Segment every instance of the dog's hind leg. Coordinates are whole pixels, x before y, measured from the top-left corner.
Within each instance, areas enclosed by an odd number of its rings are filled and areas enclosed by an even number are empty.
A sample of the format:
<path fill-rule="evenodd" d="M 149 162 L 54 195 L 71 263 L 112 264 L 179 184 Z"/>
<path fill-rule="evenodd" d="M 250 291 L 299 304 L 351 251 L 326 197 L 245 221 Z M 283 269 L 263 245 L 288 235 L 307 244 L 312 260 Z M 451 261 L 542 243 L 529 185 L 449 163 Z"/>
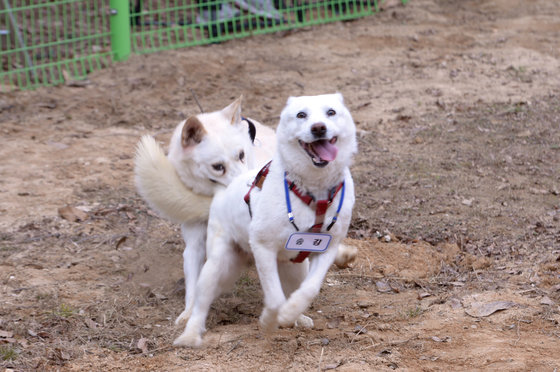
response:
<path fill-rule="evenodd" d="M 196 287 L 196 295 L 191 315 L 188 321 L 184 331 L 173 343 L 176 346 L 184 346 L 197 347 L 202 344 L 202 335 L 205 330 L 205 323 L 211 305 L 215 298 L 225 289 L 230 288 L 232 283 L 238 278 L 241 271 L 246 265 L 246 257 L 240 254 L 233 248 L 229 241 L 221 238 L 215 235 L 210 235 L 208 245 L 212 244 L 211 250 L 208 251 L 209 256 L 201 271 Z"/>
<path fill-rule="evenodd" d="M 358 253 L 358 248 L 352 245 L 344 244 L 341 243 L 338 248 L 338 252 L 335 261 L 335 263 L 339 269 L 343 269 L 349 267 L 350 264 L 355 261 Z"/>
<path fill-rule="evenodd" d="M 310 257 L 309 273 L 303 281 L 298 289 L 293 292 L 287 300 L 280 308 L 278 312 L 278 323 L 282 326 L 292 326 L 300 316 L 309 306 L 320 290 L 323 281 L 329 268 L 334 262 L 337 252 L 337 248 L 338 242 L 333 242 L 334 244 L 326 252 L 314 254 Z"/>
<path fill-rule="evenodd" d="M 279 262 L 278 267 L 279 275 L 284 293 L 287 298 L 297 289 L 298 289 L 308 273 L 309 265 L 309 260 L 305 260 L 301 263 L 283 262 Z M 297 327 L 309 328 L 313 328 L 314 324 L 312 319 L 305 315 L 301 314 L 296 321 L 294 325 Z"/>
<path fill-rule="evenodd" d="M 183 254 L 183 265 L 185 284 L 185 308 L 175 321 L 175 324 L 178 325 L 188 320 L 191 314 L 196 292 L 196 284 L 206 256 L 206 235 L 207 225 L 204 223 L 189 226 L 185 225 L 181 226 L 182 235 L 186 245 Z"/>

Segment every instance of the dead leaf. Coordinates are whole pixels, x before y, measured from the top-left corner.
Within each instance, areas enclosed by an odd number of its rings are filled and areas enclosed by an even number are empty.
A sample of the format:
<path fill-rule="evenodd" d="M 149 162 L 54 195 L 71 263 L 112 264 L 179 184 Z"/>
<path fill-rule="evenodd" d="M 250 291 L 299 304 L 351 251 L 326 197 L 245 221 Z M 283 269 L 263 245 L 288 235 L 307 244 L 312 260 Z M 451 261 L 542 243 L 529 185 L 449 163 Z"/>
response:
<path fill-rule="evenodd" d="M 552 306 L 554 305 L 554 301 L 553 301 L 547 296 L 545 296 L 541 299 L 540 304 Z"/>
<path fill-rule="evenodd" d="M 373 303 L 369 301 L 359 301 L 357 304 L 358 307 L 363 309 L 366 308 L 367 308 L 373 305 Z"/>
<path fill-rule="evenodd" d="M 47 143 L 48 145 L 53 147 L 57 149 L 58 150 L 63 150 L 69 147 L 69 145 L 59 142 L 52 141 L 48 141 Z"/>
<path fill-rule="evenodd" d="M 18 338 L 17 341 L 20 346 L 24 348 L 28 348 L 29 346 L 29 344 L 26 339 L 20 338 Z"/>
<path fill-rule="evenodd" d="M 422 356 L 421 355 L 420 360 L 428 360 L 435 361 L 439 359 L 439 357 L 435 356 L 427 357 L 429 356 Z"/>
<path fill-rule="evenodd" d="M 376 287 L 379 292 L 384 293 L 389 293 L 393 292 L 393 289 L 387 282 L 383 281 L 376 281 Z"/>
<path fill-rule="evenodd" d="M 98 327 L 97 323 L 91 319 L 90 318 L 86 318 L 84 321 L 87 327 L 91 329 L 97 329 Z"/>
<path fill-rule="evenodd" d="M 66 85 L 70 87 L 84 87 L 92 83 L 88 80 L 77 80 L 72 78 L 68 72 L 64 69 L 63 68 L 62 72 L 65 82 Z"/>
<path fill-rule="evenodd" d="M 341 365 L 343 363 L 339 362 L 334 363 L 325 365 L 326 366 L 322 369 L 324 370 L 328 370 L 335 369 Z"/>
<path fill-rule="evenodd" d="M 368 332 L 366 328 L 364 326 L 356 325 L 354 329 L 354 331 L 357 335 L 360 334 L 366 334 Z"/>
<path fill-rule="evenodd" d="M 119 238 L 116 243 L 115 249 L 117 249 L 117 251 L 119 247 L 127 240 L 127 236 L 123 236 Z"/>
<path fill-rule="evenodd" d="M 443 339 L 436 336 L 434 336 L 430 338 L 432 339 L 432 340 L 436 342 L 449 342 L 451 339 L 451 337 L 447 336 L 443 338 Z"/>
<path fill-rule="evenodd" d="M 412 116 L 403 114 L 398 114 L 400 115 L 397 115 L 396 119 L 400 121 L 404 121 L 407 122 L 411 120 L 412 118 Z"/>
<path fill-rule="evenodd" d="M 137 348 L 142 351 L 143 354 L 147 354 L 148 352 L 148 341 L 147 339 L 142 337 L 142 338 L 139 339 L 137 343 Z"/>
<path fill-rule="evenodd" d="M 458 309 L 462 308 L 462 306 L 461 301 L 455 298 L 454 298 L 449 301 L 449 305 L 450 305 L 452 309 Z"/>
<path fill-rule="evenodd" d="M 51 359 L 58 362 L 62 362 L 70 360 L 70 354 L 66 351 L 59 348 L 55 348 L 51 356 Z"/>
<path fill-rule="evenodd" d="M 37 336 L 43 338 L 51 338 L 51 336 L 48 332 L 42 331 L 41 331 L 37 333 Z"/>
<path fill-rule="evenodd" d="M 532 187 L 528 189 L 532 194 L 539 195 L 545 195 L 549 193 L 549 191 L 545 189 L 541 189 Z"/>
<path fill-rule="evenodd" d="M 0 337 L 3 338 L 12 338 L 13 336 L 13 332 L 0 330 Z"/>
<path fill-rule="evenodd" d="M 449 282 L 450 285 L 461 287 L 465 285 L 465 283 L 456 281 L 452 282 Z"/>
<path fill-rule="evenodd" d="M 71 206 L 67 206 L 58 209 L 58 212 L 61 218 L 65 219 L 72 222 L 80 222 L 84 221 L 88 218 L 88 214 L 85 212 L 75 207 Z"/>
<path fill-rule="evenodd" d="M 336 318 L 329 320 L 327 323 L 327 328 L 331 329 L 338 328 L 340 324 L 341 320 L 341 318 Z"/>
<path fill-rule="evenodd" d="M 497 311 L 506 310 L 513 307 L 517 305 L 516 303 L 508 301 L 494 301 L 496 302 L 484 303 L 476 302 L 472 303 L 471 307 L 472 308 L 464 311 L 470 316 L 475 317 L 485 317 L 491 315 Z"/>
<path fill-rule="evenodd" d="M 420 300 L 427 297 L 431 296 L 431 294 L 427 292 L 421 292 L 423 293 L 418 293 L 418 299 L 420 299 Z"/>
<path fill-rule="evenodd" d="M 57 105 L 56 101 L 51 101 L 49 102 L 42 102 L 38 103 L 38 106 L 43 108 L 54 109 L 58 106 Z"/>

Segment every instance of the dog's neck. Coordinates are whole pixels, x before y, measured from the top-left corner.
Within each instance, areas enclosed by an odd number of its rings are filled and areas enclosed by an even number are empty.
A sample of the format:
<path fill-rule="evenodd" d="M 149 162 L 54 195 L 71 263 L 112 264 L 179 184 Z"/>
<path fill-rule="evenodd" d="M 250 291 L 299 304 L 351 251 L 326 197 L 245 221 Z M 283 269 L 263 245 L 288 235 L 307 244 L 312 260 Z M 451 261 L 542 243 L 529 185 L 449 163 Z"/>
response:
<path fill-rule="evenodd" d="M 317 200 L 327 199 L 330 191 L 344 180 L 347 167 L 332 163 L 323 168 L 316 167 L 310 168 L 306 167 L 303 171 L 300 167 L 294 166 L 290 166 L 286 163 L 286 159 L 283 159 L 281 155 L 277 157 L 281 166 L 282 172 L 288 172 L 287 178 L 294 183 L 301 192 L 305 193 L 309 193 L 314 196 Z"/>

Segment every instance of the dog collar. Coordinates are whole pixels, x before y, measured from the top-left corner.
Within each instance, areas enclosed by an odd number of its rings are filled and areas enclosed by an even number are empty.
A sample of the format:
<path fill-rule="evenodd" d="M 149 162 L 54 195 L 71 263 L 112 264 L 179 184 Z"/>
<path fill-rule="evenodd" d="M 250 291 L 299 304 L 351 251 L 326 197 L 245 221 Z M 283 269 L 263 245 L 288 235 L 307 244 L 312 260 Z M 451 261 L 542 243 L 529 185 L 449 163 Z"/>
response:
<path fill-rule="evenodd" d="M 291 191 L 305 204 L 315 209 L 315 222 L 307 232 L 320 233 L 324 223 L 324 218 L 327 210 L 338 193 L 341 189 L 341 196 L 337 210 L 330 224 L 327 226 L 326 231 L 330 231 L 330 230 L 336 222 L 344 200 L 345 189 L 345 185 L 344 181 L 329 190 L 328 199 L 318 200 L 310 193 L 303 194 L 297 187 L 293 181 L 288 181 L 287 176 L 287 172 L 285 172 L 284 181 L 285 195 L 289 222 L 294 226 L 297 232 L 299 229 L 295 222 L 291 206 L 290 196 L 289 195 Z M 300 251 L 298 255 L 294 258 L 290 260 L 295 263 L 301 263 L 308 257 L 311 252 L 307 251 Z"/>

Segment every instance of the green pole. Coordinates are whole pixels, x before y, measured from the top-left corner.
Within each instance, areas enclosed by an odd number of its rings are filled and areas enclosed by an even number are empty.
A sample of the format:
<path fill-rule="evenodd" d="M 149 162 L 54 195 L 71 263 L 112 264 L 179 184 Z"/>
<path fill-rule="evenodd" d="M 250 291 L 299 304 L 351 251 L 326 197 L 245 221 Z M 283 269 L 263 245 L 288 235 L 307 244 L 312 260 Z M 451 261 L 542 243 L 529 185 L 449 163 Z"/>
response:
<path fill-rule="evenodd" d="M 110 12 L 111 46 L 113 53 L 113 59 L 116 61 L 122 61 L 127 60 L 131 52 L 131 40 L 130 36 L 131 32 L 130 21 L 130 17 L 129 0 L 110 0 Z"/>

